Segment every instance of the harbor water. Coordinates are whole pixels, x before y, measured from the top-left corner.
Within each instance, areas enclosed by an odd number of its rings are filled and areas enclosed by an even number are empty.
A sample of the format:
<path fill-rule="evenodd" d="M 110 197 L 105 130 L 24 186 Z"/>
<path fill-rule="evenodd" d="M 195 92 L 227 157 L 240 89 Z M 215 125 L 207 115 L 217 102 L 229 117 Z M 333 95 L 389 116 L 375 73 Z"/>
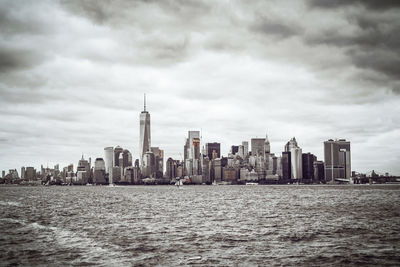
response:
<path fill-rule="evenodd" d="M 173 186 L 134 186 L 116 187 L 98 186 L 0 187 L 0 265 L 49 265 L 74 265 L 119 266 L 154 265 L 165 266 L 188 265 L 237 265 L 242 266 L 271 265 L 295 266 L 386 265 L 400 266 L 400 185 L 299 185 L 261 186 L 185 186 L 180 189 Z"/>

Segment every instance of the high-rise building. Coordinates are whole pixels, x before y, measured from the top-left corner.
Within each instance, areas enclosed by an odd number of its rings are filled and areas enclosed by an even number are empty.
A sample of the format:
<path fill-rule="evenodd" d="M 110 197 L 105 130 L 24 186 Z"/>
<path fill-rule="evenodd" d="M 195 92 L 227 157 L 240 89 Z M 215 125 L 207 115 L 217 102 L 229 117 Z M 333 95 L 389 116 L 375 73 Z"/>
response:
<path fill-rule="evenodd" d="M 202 182 L 205 183 L 211 183 L 210 172 L 210 159 L 207 157 L 201 157 L 202 176 Z"/>
<path fill-rule="evenodd" d="M 25 176 L 25 167 L 21 167 L 21 179 L 26 179 Z"/>
<path fill-rule="evenodd" d="M 302 179 L 303 175 L 302 177 L 302 149 L 298 147 L 294 147 L 296 148 L 292 148 L 290 152 L 291 154 L 291 178 L 297 180 L 298 180 Z"/>
<path fill-rule="evenodd" d="M 79 160 L 77 170 L 77 179 L 78 177 L 77 183 L 80 184 L 87 184 L 89 181 L 90 183 L 90 171 L 91 169 L 89 161 L 84 159 L 84 157 L 82 154 L 82 158 Z"/>
<path fill-rule="evenodd" d="M 264 146 L 264 150 L 265 154 L 269 154 L 270 152 L 270 143 L 268 137 L 268 135 L 266 135 Z"/>
<path fill-rule="evenodd" d="M 216 158 L 220 158 L 221 155 L 220 150 L 220 143 L 215 142 L 213 143 L 206 143 L 205 148 L 208 158 L 211 160 Z"/>
<path fill-rule="evenodd" d="M 324 163 L 323 161 L 314 161 L 314 182 L 320 183 L 320 182 L 324 183 L 325 182 L 325 178 Z"/>
<path fill-rule="evenodd" d="M 114 148 L 112 147 L 105 147 L 104 149 L 104 153 L 105 171 L 107 175 L 108 173 L 109 183 L 112 184 L 113 182 L 112 176 L 113 170 L 114 160 Z"/>
<path fill-rule="evenodd" d="M 177 162 L 171 158 L 168 158 L 166 162 L 166 177 L 171 179 L 172 178 L 176 178 L 177 176 Z"/>
<path fill-rule="evenodd" d="M 190 176 L 193 175 L 197 175 L 201 174 L 200 149 L 200 131 L 188 131 L 188 137 L 186 141 L 185 147 L 184 147 L 186 151 L 184 151 L 185 155 L 185 174 Z"/>
<path fill-rule="evenodd" d="M 242 141 L 243 149 L 244 156 L 245 158 L 248 154 L 249 150 L 249 145 L 248 141 Z"/>
<path fill-rule="evenodd" d="M 302 166 L 303 176 L 302 181 L 305 183 L 312 183 L 314 180 L 314 163 L 316 160 L 316 156 L 310 153 L 303 153 L 302 156 Z"/>
<path fill-rule="evenodd" d="M 231 147 L 231 154 L 234 155 L 238 153 L 239 151 L 239 146 L 233 145 Z"/>
<path fill-rule="evenodd" d="M 297 142 L 295 137 L 294 137 L 289 141 L 288 141 L 286 145 L 285 146 L 285 147 L 284 151 L 286 152 L 290 152 L 292 148 L 297 148 L 298 146 Z"/>
<path fill-rule="evenodd" d="M 264 138 L 252 138 L 251 141 L 251 152 L 253 156 L 260 156 L 264 157 L 265 155 L 265 143 L 266 139 Z"/>
<path fill-rule="evenodd" d="M 123 152 L 123 148 L 119 147 L 121 146 L 116 146 L 114 149 L 114 156 L 113 167 L 118 166 L 120 166 L 120 160 L 119 162 L 120 156 Z"/>
<path fill-rule="evenodd" d="M 150 119 L 150 114 L 146 110 L 146 97 L 144 94 L 144 110 L 141 112 L 140 117 L 140 137 L 139 152 L 140 160 L 143 166 L 143 157 L 146 152 L 150 151 L 151 143 Z"/>
<path fill-rule="evenodd" d="M 213 160 L 213 168 L 214 166 L 213 175 L 213 181 L 217 182 L 221 182 L 222 178 L 222 167 L 223 169 L 222 163 L 222 159 L 218 158 Z"/>
<path fill-rule="evenodd" d="M 149 151 L 148 151 L 144 154 L 143 158 L 142 173 L 142 174 L 144 178 L 148 177 L 153 178 L 155 178 L 155 171 L 156 173 L 155 166 L 155 156 L 153 152 Z"/>
<path fill-rule="evenodd" d="M 349 179 L 351 176 L 351 157 L 350 142 L 345 140 L 346 139 L 342 139 L 336 140 L 330 139 L 324 142 L 324 149 L 325 171 L 325 178 L 327 182 L 333 182 L 337 178 L 345 178 Z"/>
<path fill-rule="evenodd" d="M 106 172 L 105 161 L 102 159 L 104 158 L 96 158 L 94 165 L 93 183 L 96 184 L 106 184 Z"/>
<path fill-rule="evenodd" d="M 164 151 L 162 150 L 158 147 L 151 147 L 150 150 L 154 155 L 155 157 L 155 165 L 154 167 L 155 171 L 159 173 L 158 175 L 160 176 L 161 175 L 162 177 L 163 169 L 163 157 Z"/>
<path fill-rule="evenodd" d="M 124 167 L 122 168 L 131 167 L 132 165 L 132 156 L 129 150 L 125 149 L 122 152 L 122 166 L 120 163 L 120 166 Z"/>
<path fill-rule="evenodd" d="M 25 178 L 28 180 L 32 180 L 36 179 L 36 171 L 34 167 L 26 167 L 26 169 L 25 174 L 26 172 Z"/>

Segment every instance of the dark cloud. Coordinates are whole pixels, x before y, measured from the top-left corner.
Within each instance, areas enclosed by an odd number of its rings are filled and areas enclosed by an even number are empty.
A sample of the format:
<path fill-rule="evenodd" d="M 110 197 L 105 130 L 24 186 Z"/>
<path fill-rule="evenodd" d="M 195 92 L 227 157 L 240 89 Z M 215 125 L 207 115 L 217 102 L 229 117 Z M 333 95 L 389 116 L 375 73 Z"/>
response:
<path fill-rule="evenodd" d="M 390 87 L 394 93 L 399 93 L 398 82 L 400 79 L 400 71 L 398 67 L 400 62 L 400 31 L 400 21 L 397 17 L 396 13 L 389 9 L 388 11 L 379 13 L 374 11 L 366 12 L 360 9 L 356 9 L 345 13 L 343 17 L 348 24 L 347 28 L 332 27 L 306 35 L 304 38 L 306 44 L 314 46 L 332 46 L 342 49 L 352 65 L 357 68 L 365 71 L 371 70 L 383 76 L 381 78 L 371 77 L 367 77 L 375 88 L 385 88 Z M 329 1 L 333 6 L 347 5 L 352 3 L 337 1 Z M 381 8 L 393 6 L 396 5 L 389 1 L 379 7 Z M 366 76 L 359 72 L 354 80 L 361 79 L 365 79 Z M 365 4 L 371 7 L 376 3 L 366 1 Z"/>
<path fill-rule="evenodd" d="M 41 63 L 45 60 L 44 56 L 34 51 L 26 49 L 20 49 L 2 45 L 0 43 L 0 73 L 6 73 L 10 72 L 17 71 L 29 68 L 34 67 Z"/>
<path fill-rule="evenodd" d="M 52 24 L 48 24 L 44 18 L 40 16 L 28 16 L 25 12 L 21 11 L 21 9 L 16 1 L 2 1 L 0 4 L 0 32 L 2 36 L 19 35 L 25 34 L 30 35 L 40 35 L 52 33 L 54 29 Z M 31 4 L 27 2 L 23 4 L 29 5 Z M 36 5 L 40 6 L 40 2 Z"/>
<path fill-rule="evenodd" d="M 91 20 L 95 23 L 102 24 L 108 24 L 114 26 L 132 26 L 132 22 L 134 26 L 140 26 L 140 18 L 142 16 L 150 21 L 160 15 L 162 16 L 169 15 L 175 20 L 182 22 L 182 27 L 184 27 L 197 17 L 206 15 L 212 8 L 203 2 L 191 0 L 180 0 L 176 1 L 168 0 L 164 1 L 148 0 L 126 1 L 106 1 L 88 0 L 86 1 L 62 1 L 61 3 L 71 12 L 75 15 L 83 16 Z M 141 8 L 146 8 L 145 13 L 141 14 L 134 13 Z M 155 27 L 162 26 L 160 25 L 152 25 Z M 133 15 L 139 15 L 140 17 L 137 17 Z"/>
<path fill-rule="evenodd" d="M 264 19 L 260 19 L 250 26 L 250 30 L 263 34 L 277 36 L 282 38 L 286 38 L 299 34 L 300 30 L 297 26 L 293 25 L 288 26 L 282 23 L 278 23 L 268 19 L 262 18 Z"/>
<path fill-rule="evenodd" d="M 381 10 L 393 8 L 400 8 L 400 1 L 394 0 L 313 0 L 309 1 L 311 6 L 315 7 L 324 8 L 331 8 L 346 7 L 352 5 L 362 5 L 370 9 L 376 9 Z"/>
<path fill-rule="evenodd" d="M 252 2 L 180 1 L 64 1 L 60 2 L 46 1 L 25 2 L 13 1 L 0 2 L 0 108 L 1 168 L 16 167 L 32 161 L 32 156 L 24 156 L 26 151 L 43 157 L 35 160 L 49 159 L 73 162 L 83 153 L 102 157 L 103 147 L 118 144 L 132 150 L 135 158 L 138 150 L 139 122 L 143 92 L 148 93 L 148 108 L 152 117 L 152 143 L 165 149 L 167 156 L 178 158 L 184 144 L 187 130 L 202 128 L 207 141 L 221 141 L 224 155 L 230 145 L 258 136 L 264 136 L 266 128 L 273 142 L 274 152 L 279 154 L 287 140 L 295 135 L 306 150 L 322 155 L 322 140 L 336 136 L 350 139 L 355 144 L 353 157 L 355 169 L 363 171 L 370 166 L 359 164 L 366 158 L 384 158 L 390 152 L 394 158 L 400 153 L 398 147 L 385 145 L 398 131 L 399 97 L 400 79 L 396 66 L 399 62 L 399 18 L 387 1 L 374 9 L 375 2 L 349 2 L 335 1 L 314 3 L 319 8 L 310 8 L 314 2 L 282 1 L 271 2 L 259 1 Z M 373 153 L 355 154 L 364 148 L 378 147 Z M 399 171 L 399 165 L 392 164 L 389 171 Z M 390 135 L 385 135 L 390 128 L 395 129 Z M 368 131 L 366 127 L 374 127 L 374 132 Z"/>
<path fill-rule="evenodd" d="M 389 79 L 393 79 L 400 80 L 400 59 L 399 55 L 387 50 L 380 50 L 376 51 L 372 50 L 368 51 L 362 51 L 353 49 L 348 52 L 354 64 L 358 67 L 364 69 L 369 69 L 374 70 L 386 75 Z"/>

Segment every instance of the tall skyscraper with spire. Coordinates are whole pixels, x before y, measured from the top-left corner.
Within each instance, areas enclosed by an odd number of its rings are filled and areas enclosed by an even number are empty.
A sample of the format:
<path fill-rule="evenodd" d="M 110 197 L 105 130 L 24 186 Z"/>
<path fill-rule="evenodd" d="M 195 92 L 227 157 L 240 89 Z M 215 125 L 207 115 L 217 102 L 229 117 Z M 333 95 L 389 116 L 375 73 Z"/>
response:
<path fill-rule="evenodd" d="M 144 154 L 150 150 L 151 144 L 150 120 L 150 115 L 148 111 L 146 111 L 146 96 L 144 93 L 144 110 L 141 112 L 140 117 L 140 142 L 139 147 L 140 161 L 143 166 L 143 158 Z"/>

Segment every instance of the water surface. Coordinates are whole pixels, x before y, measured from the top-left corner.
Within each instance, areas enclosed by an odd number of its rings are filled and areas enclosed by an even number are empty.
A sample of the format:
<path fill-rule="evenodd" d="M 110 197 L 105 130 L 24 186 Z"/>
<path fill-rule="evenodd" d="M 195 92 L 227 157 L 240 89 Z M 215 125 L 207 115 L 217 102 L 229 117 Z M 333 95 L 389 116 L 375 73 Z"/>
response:
<path fill-rule="evenodd" d="M 272 265 L 332 266 L 345 265 L 400 265 L 400 186 L 393 185 L 296 186 L 186 186 L 181 190 L 173 186 L 79 187 L 0 187 L 0 265 L 102 265 L 106 266 L 153 265 Z"/>

